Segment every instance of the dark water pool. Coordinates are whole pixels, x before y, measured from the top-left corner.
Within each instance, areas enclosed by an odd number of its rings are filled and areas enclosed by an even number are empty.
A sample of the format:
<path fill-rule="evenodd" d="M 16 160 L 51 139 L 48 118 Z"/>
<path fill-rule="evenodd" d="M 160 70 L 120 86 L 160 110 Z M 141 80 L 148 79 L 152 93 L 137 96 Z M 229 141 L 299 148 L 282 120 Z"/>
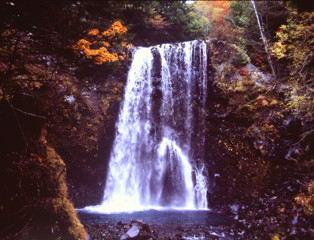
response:
<path fill-rule="evenodd" d="M 229 225 L 233 223 L 232 219 L 228 217 L 220 215 L 215 214 L 209 211 L 177 210 L 148 210 L 144 211 L 141 211 L 129 213 L 115 213 L 107 214 L 95 213 L 84 211 L 78 211 L 79 217 L 84 224 L 92 224 L 112 223 L 116 223 L 120 221 L 125 222 L 130 222 L 130 220 L 138 220 L 140 219 L 149 224 L 170 224 L 174 225 L 187 224 L 194 224 L 218 226 L 219 225 Z"/>

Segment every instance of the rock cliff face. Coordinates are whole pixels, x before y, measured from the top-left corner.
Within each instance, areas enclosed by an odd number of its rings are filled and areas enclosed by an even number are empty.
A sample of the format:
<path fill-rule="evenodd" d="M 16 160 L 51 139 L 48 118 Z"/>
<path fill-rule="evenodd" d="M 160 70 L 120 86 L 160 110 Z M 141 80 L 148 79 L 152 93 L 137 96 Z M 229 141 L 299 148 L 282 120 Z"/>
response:
<path fill-rule="evenodd" d="M 234 46 L 221 41 L 211 40 L 208 44 L 208 96 L 206 106 L 206 161 L 208 168 L 209 187 L 208 198 L 209 206 L 214 209 L 232 214 L 240 221 L 239 227 L 247 231 L 249 227 L 257 237 L 266 237 L 265 232 L 280 236 L 289 235 L 292 228 L 302 230 L 305 226 L 309 226 L 309 214 L 313 214 L 313 190 L 311 181 L 308 177 L 311 172 L 311 156 L 313 156 L 313 134 L 307 124 L 291 114 L 291 110 L 285 106 L 288 100 L 289 87 L 273 79 L 268 75 L 263 73 L 250 63 L 248 56 Z M 82 143 L 79 138 L 71 143 L 71 147 L 61 144 L 65 141 L 61 137 L 57 149 L 65 160 L 68 168 L 68 181 L 70 185 L 70 196 L 77 207 L 96 204 L 100 203 L 103 193 L 107 165 L 115 130 L 115 122 L 117 118 L 120 102 L 123 96 L 123 77 L 119 80 L 114 80 L 107 84 L 97 94 L 92 100 L 82 101 L 92 106 L 85 114 L 91 122 L 79 128 L 77 133 L 81 133 L 84 138 L 94 136 L 94 144 L 85 144 L 97 148 L 90 150 L 82 148 Z M 297 224 L 291 225 L 296 215 L 300 216 Z M 52 128 L 51 132 L 57 136 L 56 130 Z M 261 226 L 260 221 L 266 223 Z"/>
<path fill-rule="evenodd" d="M 67 164 L 67 178 L 69 186 L 69 194 L 76 207 L 99 204 L 103 196 L 104 184 L 106 176 L 108 160 L 115 132 L 115 124 L 119 110 L 120 103 L 122 98 L 124 81 L 115 79 L 99 85 L 96 90 L 89 91 L 87 96 L 82 96 L 74 103 L 70 103 L 68 115 L 60 119 L 60 114 L 53 122 L 48 130 L 48 137 Z M 61 124 L 68 121 L 66 125 Z"/>
<path fill-rule="evenodd" d="M 21 117 L 16 114 L 12 114 L 12 109 L 5 107 L 3 102 L 1 106 L 1 114 L 6 113 L 5 121 L 5 125 L 1 125 L 2 135 L 0 141 L 4 147 L 1 151 L 1 162 L 0 179 L 2 184 L 0 189 L 3 195 L 0 200 L 1 212 L 0 218 L 1 222 L 1 228 L 0 239 L 56 239 L 62 237 L 69 239 L 87 239 L 87 235 L 79 219 L 72 203 L 69 199 L 66 178 L 66 165 L 62 159 L 51 146 L 47 143 L 46 136 L 47 132 L 39 121 L 34 120 L 34 116 L 30 117 L 27 122 L 29 128 L 24 128 L 25 125 L 15 123 L 21 121 Z M 18 141 L 20 133 L 24 135 L 24 143 L 22 144 Z"/>
<path fill-rule="evenodd" d="M 207 105 L 208 112 L 207 117 L 207 157 L 211 188 L 211 192 L 209 195 L 210 206 L 223 203 L 232 203 L 236 198 L 239 202 L 242 199 L 256 197 L 268 187 L 271 164 L 267 157 L 274 146 L 273 144 L 277 136 L 273 121 L 277 120 L 274 111 L 277 101 L 274 95 L 271 91 L 272 82 L 270 77 L 261 73 L 258 69 L 248 62 L 248 58 L 244 53 L 240 53 L 236 47 L 220 41 L 213 40 L 209 44 L 212 54 L 210 58 L 211 69 L 213 76 L 210 82 Z"/>
<path fill-rule="evenodd" d="M 311 180 L 313 152 L 313 133 L 310 123 L 300 115 L 293 114 L 296 109 L 291 109 L 289 102 L 290 88 L 282 83 L 261 72 L 248 61 L 248 57 L 233 46 L 220 41 L 213 40 L 209 44 L 212 54 L 209 61 L 211 65 L 209 69 L 214 73 L 210 83 L 207 106 L 207 159 L 209 175 L 210 191 L 208 195 L 209 205 L 218 211 L 225 210 L 234 215 L 236 220 L 244 227 L 244 231 L 261 238 L 272 236 L 276 239 L 290 235 L 301 238 L 309 237 L 312 233 L 304 230 L 310 226 L 310 220 L 313 215 L 313 179 Z"/>
<path fill-rule="evenodd" d="M 305 152 L 310 156 L 311 146 L 305 151 L 306 147 L 314 135 L 310 132 L 297 144 L 300 139 L 300 133 L 304 132 L 306 127 L 300 120 L 293 118 L 285 107 L 286 95 L 289 88 L 260 71 L 250 63 L 247 55 L 239 50 L 235 45 L 231 45 L 222 41 L 212 40 L 208 42 L 208 72 L 207 125 L 205 129 L 207 138 L 206 153 L 210 190 L 208 194 L 209 206 L 220 208 L 224 205 L 254 200 L 279 189 L 291 195 L 291 199 L 299 193 L 305 180 L 290 169 L 295 166 L 291 158 L 299 153 Z M 103 195 L 106 170 L 115 130 L 115 123 L 119 109 L 119 104 L 123 96 L 123 88 L 127 69 L 120 79 L 114 77 L 99 90 L 94 92 L 94 97 L 82 100 L 76 114 L 79 114 L 77 130 L 68 130 L 74 137 L 68 140 L 70 145 L 64 144 L 65 131 L 58 132 L 57 126 L 51 129 L 53 141 L 57 146 L 57 150 L 66 161 L 68 168 L 68 181 L 70 185 L 70 195 L 76 206 L 80 207 L 99 203 Z M 88 106 L 85 111 L 80 110 L 84 104 Z M 305 170 L 298 167 L 297 172 Z M 310 194 L 305 190 L 304 195 Z M 293 191 L 289 190 L 291 186 Z"/>
<path fill-rule="evenodd" d="M 243 199 L 255 199 L 271 190 L 275 191 L 279 188 L 287 188 L 289 184 L 293 184 L 294 194 L 301 185 L 297 186 L 297 181 L 305 183 L 300 173 L 302 167 L 292 163 L 291 158 L 299 159 L 303 157 L 305 162 L 310 163 L 308 159 L 313 149 L 309 141 L 313 137 L 313 133 L 306 129 L 310 127 L 291 114 L 285 105 L 287 100 L 287 94 L 289 87 L 260 72 L 256 67 L 247 61 L 248 57 L 244 54 L 239 52 L 237 47 L 213 40 L 209 45 L 212 52 L 211 59 L 211 69 L 214 73 L 210 84 L 208 96 L 208 126 L 206 130 L 208 138 L 208 161 L 212 188 L 212 192 L 209 198 L 213 205 L 221 203 L 224 198 L 228 202 L 235 198 L 239 201 Z M 308 173 L 307 169 L 303 168 L 304 174 Z M 290 171 L 294 166 L 296 172 Z M 304 137 L 300 136 L 303 131 Z M 304 149 L 307 144 L 308 148 Z"/>
<path fill-rule="evenodd" d="M 211 208 L 233 214 L 242 221 L 245 230 L 249 224 L 252 231 L 262 228 L 266 231 L 274 233 L 278 232 L 301 231 L 309 223 L 309 216 L 313 215 L 313 181 L 310 177 L 313 172 L 313 133 L 309 118 L 305 120 L 293 112 L 296 108 L 288 106 L 290 88 L 261 72 L 249 62 L 249 58 L 235 46 L 211 39 L 208 43 L 208 96 L 206 106 L 206 158 L 209 187 L 208 201 Z M 10 219 L 16 220 L 16 213 L 22 212 L 21 225 L 15 225 L 13 230 L 5 227 L 8 234 L 19 232 L 36 209 L 35 220 L 31 224 L 37 228 L 25 233 L 48 234 L 40 231 L 40 226 L 46 225 L 55 232 L 54 236 L 68 234 L 69 238 L 85 238 L 85 233 L 76 217 L 73 207 L 67 196 L 67 191 L 76 208 L 100 203 L 103 193 L 109 156 L 115 132 L 115 124 L 119 111 L 119 106 L 123 96 L 123 89 L 127 71 L 125 65 L 115 69 L 113 76 L 107 73 L 106 80 L 100 81 L 92 80 L 84 89 L 84 80 L 60 74 L 56 77 L 64 80 L 64 87 L 53 85 L 46 88 L 45 97 L 37 96 L 36 101 L 25 94 L 16 95 L 9 102 L 4 100 L 0 103 L 1 125 L 1 147 L 0 151 L 2 165 L 0 177 L 2 182 L 9 182 L 13 184 L 2 186 L 1 192 L 6 193 L 0 202 L 1 209 L 12 215 Z M 46 222 L 40 220 L 46 213 L 53 218 Z M 270 224 L 271 217 L 278 219 L 275 224 Z M 48 131 L 46 135 L 40 130 L 44 128 Z M 65 172 L 67 172 L 67 189 L 65 181 Z M 262 227 L 260 221 L 266 222 Z"/>
<path fill-rule="evenodd" d="M 106 177 L 108 161 L 112 144 L 114 139 L 115 129 L 115 123 L 119 112 L 119 108 L 123 93 L 123 82 L 119 81 L 114 81 L 103 84 L 98 91 L 92 92 L 92 97 L 82 99 L 77 105 L 77 110 L 72 111 L 77 115 L 77 119 L 70 129 L 57 129 L 61 126 L 55 125 L 50 129 L 52 141 L 55 143 L 57 150 L 67 163 L 68 169 L 68 173 L 69 193 L 76 207 L 81 207 L 89 205 L 94 205 L 99 203 L 103 197 L 104 183 Z M 87 106 L 85 111 L 79 108 L 83 106 Z"/>

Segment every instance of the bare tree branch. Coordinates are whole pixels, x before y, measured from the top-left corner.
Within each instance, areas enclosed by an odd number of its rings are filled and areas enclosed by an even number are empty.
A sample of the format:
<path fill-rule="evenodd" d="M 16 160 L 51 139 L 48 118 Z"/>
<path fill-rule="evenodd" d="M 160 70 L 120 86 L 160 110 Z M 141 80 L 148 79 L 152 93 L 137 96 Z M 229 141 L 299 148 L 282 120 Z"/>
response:
<path fill-rule="evenodd" d="M 9 105 L 12 110 L 13 113 L 18 126 L 20 131 L 25 143 L 25 146 L 24 157 L 26 154 L 28 146 L 28 142 L 26 136 L 24 132 L 21 124 L 19 119 L 17 115 L 14 107 L 9 100 L 6 100 L 6 101 Z"/>
<path fill-rule="evenodd" d="M 27 112 L 24 111 L 14 106 L 12 106 L 15 110 L 19 111 L 19 112 L 24 114 L 27 115 L 34 117 L 41 118 L 42 119 L 46 119 L 46 117 L 31 113 Z"/>

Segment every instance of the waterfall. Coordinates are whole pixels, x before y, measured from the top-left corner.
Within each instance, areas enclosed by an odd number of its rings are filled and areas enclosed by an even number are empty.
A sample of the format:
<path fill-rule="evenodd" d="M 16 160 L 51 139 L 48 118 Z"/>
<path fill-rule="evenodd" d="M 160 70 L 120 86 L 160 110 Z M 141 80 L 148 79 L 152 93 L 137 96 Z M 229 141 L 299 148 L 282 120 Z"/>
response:
<path fill-rule="evenodd" d="M 206 44 L 202 41 L 195 40 L 176 44 L 166 44 L 145 48 L 138 48 L 134 54 L 128 75 L 124 97 L 116 126 L 116 134 L 110 158 L 103 200 L 100 205 L 87 207 L 88 210 L 102 212 L 118 212 L 168 208 L 183 209 L 207 209 L 207 186 L 204 159 L 204 111 L 207 88 L 207 67 Z"/>

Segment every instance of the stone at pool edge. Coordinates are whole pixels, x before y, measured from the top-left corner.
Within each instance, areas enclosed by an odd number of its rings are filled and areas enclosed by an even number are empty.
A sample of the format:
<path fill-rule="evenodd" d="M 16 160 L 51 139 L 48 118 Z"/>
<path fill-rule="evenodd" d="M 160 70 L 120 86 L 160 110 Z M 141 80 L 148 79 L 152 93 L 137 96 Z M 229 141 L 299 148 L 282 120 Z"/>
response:
<path fill-rule="evenodd" d="M 141 229 L 141 227 L 139 223 L 135 222 L 133 224 L 132 222 L 131 228 L 124 234 L 120 237 L 120 240 L 124 240 L 129 238 L 133 238 L 137 236 L 139 233 Z"/>

